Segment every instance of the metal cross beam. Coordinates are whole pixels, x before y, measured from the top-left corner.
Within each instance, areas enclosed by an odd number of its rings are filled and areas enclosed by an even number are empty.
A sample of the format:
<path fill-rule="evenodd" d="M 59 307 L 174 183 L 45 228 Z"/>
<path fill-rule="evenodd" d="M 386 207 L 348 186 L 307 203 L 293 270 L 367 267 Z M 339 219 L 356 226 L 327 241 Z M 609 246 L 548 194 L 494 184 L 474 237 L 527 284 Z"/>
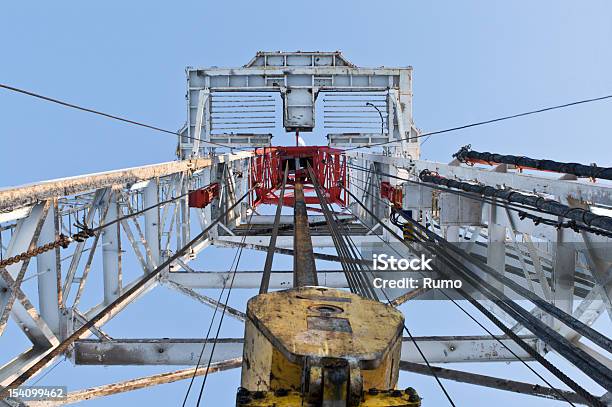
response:
<path fill-rule="evenodd" d="M 483 375 L 445 368 L 436 367 L 430 368 L 422 364 L 403 361 L 399 364 L 401 370 L 424 375 L 431 376 L 435 373 L 439 378 L 449 380 L 506 391 L 535 396 L 550 399 L 570 402 L 580 404 L 585 404 L 585 400 L 577 394 L 569 391 L 555 389 L 543 386 Z"/>
<path fill-rule="evenodd" d="M 205 343 L 212 344 L 213 340 L 191 339 L 114 339 L 109 341 L 91 340 L 80 340 L 75 342 L 73 358 L 76 364 L 91 365 L 188 365 L 195 364 Z M 501 338 L 503 345 L 491 337 L 477 336 L 433 336 L 431 337 L 416 337 L 416 342 L 431 363 L 484 362 L 512 362 L 518 360 L 504 345 L 508 347 L 525 361 L 531 358 L 508 338 Z M 243 338 L 220 338 L 217 343 L 213 360 L 222 360 L 242 356 Z M 417 363 L 423 362 L 412 341 L 405 337 L 402 344 L 402 360 Z M 536 337 L 523 337 L 534 348 L 541 349 L 542 344 Z M 211 346 L 206 346 L 204 361 L 210 357 Z"/>

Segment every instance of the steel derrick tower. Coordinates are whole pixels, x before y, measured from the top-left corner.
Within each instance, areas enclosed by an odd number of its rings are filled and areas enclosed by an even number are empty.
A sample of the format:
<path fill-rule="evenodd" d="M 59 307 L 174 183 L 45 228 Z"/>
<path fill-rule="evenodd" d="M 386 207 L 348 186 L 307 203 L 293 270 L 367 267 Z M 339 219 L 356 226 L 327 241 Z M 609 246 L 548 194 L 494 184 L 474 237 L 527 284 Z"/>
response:
<path fill-rule="evenodd" d="M 421 139 L 431 134 L 419 131 L 412 117 L 412 68 L 366 68 L 355 66 L 339 52 L 259 52 L 245 66 L 229 68 L 187 68 L 187 120 L 177 135 L 177 161 L 60 179 L 0 190 L 0 335 L 11 317 L 31 342 L 0 369 L 0 385 L 5 389 L 0 405 L 61 405 L 181 380 L 191 380 L 190 390 L 203 401 L 215 389 L 203 387 L 208 374 L 241 368 L 241 381 L 236 384 L 236 405 L 425 406 L 418 389 L 397 387 L 401 371 L 431 376 L 453 406 L 454 401 L 441 379 L 529 395 L 583 405 L 608 405 L 612 388 L 611 339 L 591 327 L 596 320 L 612 316 L 611 252 L 612 218 L 607 215 L 612 204 L 611 187 L 599 179 L 611 179 L 609 168 L 462 149 L 446 163 L 420 160 Z M 217 316 L 206 338 L 141 338 L 108 336 L 103 326 L 134 301 L 160 285 L 192 298 L 194 307 L 209 306 Z M 26 385 L 66 355 L 76 365 L 148 365 L 191 366 L 180 370 L 70 392 L 60 401 L 27 401 L 8 392 Z M 439 299 L 457 307 L 473 321 L 473 336 L 413 336 L 409 319 L 398 306 L 415 299 Z M 375 248 L 400 257 L 428 255 L 434 262 L 433 280 L 458 279 L 463 285 L 454 289 L 379 287 L 374 279 L 423 278 L 417 271 L 389 273 L 375 269 L 367 254 Z M 531 382 L 520 382 L 454 369 L 451 364 L 464 362 L 513 363 L 538 362 L 547 372 L 546 378 L 534 370 Z M 266 252 L 266 261 L 245 271 L 230 263 L 225 271 L 197 271 L 191 262 L 211 254 L 211 247 L 235 248 L 238 261 L 252 251 Z M 102 276 L 101 302 L 87 309 L 80 304 L 92 275 Z M 580 378 L 569 377 L 546 358 L 553 351 L 585 374 Z M 227 305 L 231 290 L 259 289 L 242 309 Z M 232 339 L 218 336 L 225 317 L 243 322 L 244 331 Z M 293 256 L 292 268 L 273 269 L 274 254 Z M 26 295 L 20 284 L 34 274 L 37 281 L 37 295 Z M 126 279 L 124 267 L 130 257 L 140 269 L 136 279 Z M 272 134 L 279 126 L 289 133 L 290 145 L 276 143 Z M 310 145 L 309 136 L 323 128 L 327 145 Z M 604 389 L 603 396 L 586 391 L 584 381 L 589 379 Z M 200 289 L 215 289 L 219 298 L 201 294 Z M 563 390 L 546 380 L 553 377 L 564 384 Z"/>

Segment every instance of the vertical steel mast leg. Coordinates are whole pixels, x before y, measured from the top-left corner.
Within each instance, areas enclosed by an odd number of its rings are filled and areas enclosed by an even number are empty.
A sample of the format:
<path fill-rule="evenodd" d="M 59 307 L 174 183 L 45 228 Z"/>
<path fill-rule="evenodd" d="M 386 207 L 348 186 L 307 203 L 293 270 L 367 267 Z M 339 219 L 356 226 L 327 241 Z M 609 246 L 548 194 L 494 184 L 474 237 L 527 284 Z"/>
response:
<path fill-rule="evenodd" d="M 313 248 L 309 228 L 306 204 L 304 199 L 303 184 L 297 179 L 295 183 L 294 224 L 294 282 L 293 280 L 294 287 L 307 286 L 314 286 L 318 285 Z"/>

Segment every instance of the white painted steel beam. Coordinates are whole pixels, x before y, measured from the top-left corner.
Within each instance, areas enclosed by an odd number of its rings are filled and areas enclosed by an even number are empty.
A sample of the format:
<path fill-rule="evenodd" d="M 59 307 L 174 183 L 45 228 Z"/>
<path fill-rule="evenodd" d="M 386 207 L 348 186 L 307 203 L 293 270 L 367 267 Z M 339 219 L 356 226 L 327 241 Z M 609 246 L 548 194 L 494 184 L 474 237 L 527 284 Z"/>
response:
<path fill-rule="evenodd" d="M 49 351 L 45 348 L 34 347 L 27 350 L 10 361 L 1 367 L 0 368 L 0 387 L 6 386 L 19 376 L 38 361 L 43 356 Z"/>
<path fill-rule="evenodd" d="M 55 335 L 59 336 L 60 328 L 60 321 L 59 298 L 61 272 L 59 269 L 59 248 L 41 254 L 36 257 L 37 268 L 38 294 L 38 299 L 40 315 Z M 56 229 L 58 220 L 55 205 L 51 204 L 38 240 L 40 245 L 55 241 L 57 233 Z"/>
<path fill-rule="evenodd" d="M 75 342 L 74 359 L 75 364 L 92 365 L 192 365 L 196 363 L 205 341 L 201 339 L 169 339 L 115 339 L 110 341 L 82 340 Z M 414 337 L 417 343 L 430 363 L 498 362 L 506 362 L 519 361 L 506 348 L 493 338 L 480 336 L 467 336 L 437 337 Z M 213 361 L 218 361 L 242 356 L 243 338 L 220 338 L 217 343 Z M 413 342 L 408 338 L 403 338 L 401 360 L 418 363 L 423 361 Z M 523 360 L 530 360 L 530 356 L 509 339 L 501 340 Z M 541 351 L 541 344 L 535 337 L 525 337 L 526 342 Z M 213 340 L 209 339 L 203 359 L 208 360 Z"/>
<path fill-rule="evenodd" d="M 567 233 L 564 229 L 560 229 L 557 233 L 558 234 L 556 243 L 554 243 L 554 272 L 552 277 L 553 291 L 553 300 L 556 307 L 571 315 L 573 311 L 574 292 L 576 268 L 576 254 L 575 246 L 571 243 L 566 243 L 564 238 Z"/>
<path fill-rule="evenodd" d="M 395 165 L 409 167 L 413 165 L 417 174 L 424 169 L 437 172 L 443 177 L 456 177 L 463 180 L 477 181 L 487 185 L 505 185 L 527 191 L 536 191 L 540 193 L 554 195 L 564 201 L 570 198 L 579 201 L 587 201 L 599 203 L 605 205 L 612 205 L 612 196 L 610 187 L 581 181 L 562 180 L 553 178 L 548 178 L 541 176 L 529 175 L 516 172 L 495 172 L 474 167 L 450 165 L 436 162 L 417 160 L 410 162 L 406 160 L 399 160 L 394 163 Z M 381 155 L 376 155 L 376 160 L 383 159 Z"/>
<path fill-rule="evenodd" d="M 213 243 L 214 244 L 222 247 L 224 242 L 239 243 L 243 242 L 243 238 L 245 244 L 252 244 L 262 246 L 269 246 L 270 236 L 242 236 L 223 236 L 214 240 Z M 314 248 L 333 248 L 335 247 L 331 236 L 312 236 L 312 243 Z M 381 241 L 379 237 L 370 235 L 371 236 L 351 236 L 351 238 L 358 247 L 363 244 L 380 243 Z M 276 248 L 282 248 L 293 249 L 293 236 L 278 236 L 276 244 Z"/>
<path fill-rule="evenodd" d="M 502 378 L 437 367 L 431 367 L 421 364 L 406 362 L 400 362 L 400 370 L 431 376 L 435 375 L 438 378 L 443 379 L 501 390 L 550 399 L 563 401 L 567 401 L 578 404 L 585 404 L 585 400 L 580 396 L 573 392 L 522 382 L 515 381 Z"/>
<path fill-rule="evenodd" d="M 170 280 L 163 282 L 169 287 L 182 293 L 195 300 L 216 310 L 222 310 L 230 316 L 234 318 L 244 322 L 246 319 L 246 314 L 243 312 L 238 310 L 227 304 L 224 304 L 214 299 L 199 293 L 190 288 Z"/>
<path fill-rule="evenodd" d="M 7 316 L 4 312 L 10 301 L 11 294 L 17 296 L 11 308 L 11 316 L 33 344 L 43 348 L 58 342 L 56 337 L 20 288 L 13 289 L 13 285 L 21 269 L 23 261 L 5 267 L 0 278 L 0 313 L 2 322 L 0 326 L 0 333 L 3 332 Z M 11 257 L 28 250 L 33 242 L 36 246 L 41 225 L 47 212 L 44 203 L 38 203 L 31 211 L 28 217 L 19 220 L 6 252 L 6 257 Z"/>
<path fill-rule="evenodd" d="M 74 343 L 73 362 L 78 365 L 196 365 L 205 341 L 200 339 L 115 339 L 111 341 L 81 340 Z M 212 361 L 215 362 L 242 357 L 243 339 L 230 339 L 220 338 L 217 342 Z M 201 360 L 208 361 L 210 357 L 214 340 L 209 339 Z"/>
<path fill-rule="evenodd" d="M 164 275 L 164 279 L 189 288 L 196 289 L 207 289 L 222 288 L 232 277 L 233 271 L 199 271 L 195 272 L 169 272 Z M 259 289 L 263 273 L 260 271 L 237 271 L 233 285 L 233 289 Z M 320 284 L 332 288 L 349 288 L 343 270 L 324 270 L 318 269 L 317 273 Z M 293 287 L 293 270 L 283 270 L 281 271 L 272 271 L 270 281 L 270 289 L 287 289 Z M 377 272 L 376 275 L 384 278 L 395 279 L 398 275 L 394 272 Z M 402 272 L 400 276 L 418 278 L 422 275 L 417 272 L 412 273 Z"/>
<path fill-rule="evenodd" d="M 152 259 L 149 265 L 149 269 L 152 270 L 156 268 L 161 262 L 160 240 L 161 238 L 160 225 L 160 210 L 158 206 L 156 208 L 146 211 L 144 215 L 144 231 L 145 239 L 150 249 Z M 144 207 L 147 208 L 159 203 L 159 184 L 157 179 L 152 179 L 144 189 Z"/>
<path fill-rule="evenodd" d="M 211 164 L 211 160 L 207 158 L 198 158 L 200 159 L 177 161 L 118 170 L 45 181 L 33 184 L 3 189 L 0 189 L 0 210 L 23 207 L 45 199 L 61 197 L 119 184 L 129 184 L 156 177 L 164 176 L 187 170 L 195 170 L 207 167 Z"/>
<path fill-rule="evenodd" d="M 104 295 L 104 303 L 109 304 L 113 301 L 120 295 L 121 287 L 121 256 L 120 233 L 120 226 L 118 222 L 114 224 L 106 227 L 102 231 L 102 247 Z M 107 214 L 104 222 L 107 223 L 115 220 L 119 216 L 117 194 L 114 190 L 111 197 Z"/>
<path fill-rule="evenodd" d="M 519 360 L 513 354 L 495 339 L 489 336 L 448 336 L 446 337 L 415 337 L 416 341 L 430 363 L 452 363 L 475 362 L 515 362 Z M 401 360 L 422 364 L 423 360 L 413 342 L 408 338 L 403 338 Z M 502 339 L 505 345 L 523 360 L 531 360 L 531 356 L 524 351 L 510 339 Z M 522 337 L 528 344 L 540 352 L 544 349 L 542 343 L 536 337 Z"/>
<path fill-rule="evenodd" d="M 69 404 L 101 397 L 147 388 L 162 384 L 170 383 L 206 374 L 214 373 L 240 367 L 242 363 L 242 358 L 236 358 L 212 363 L 208 369 L 202 368 L 191 368 L 157 374 L 94 387 L 86 389 L 69 392 L 64 399 L 56 400 L 50 400 L 32 401 L 28 402 L 28 407 L 52 407 Z"/>
<path fill-rule="evenodd" d="M 69 297 L 82 254 L 88 241 L 84 241 L 82 242 L 77 242 L 73 252 L 63 285 L 62 298 L 63 304 L 65 305 L 68 297 Z M 85 223 L 92 226 L 96 212 L 105 214 L 107 211 L 108 202 L 110 197 L 110 190 L 106 188 L 102 188 L 95 191 L 85 217 Z M 99 236 L 92 240 L 97 243 Z"/>

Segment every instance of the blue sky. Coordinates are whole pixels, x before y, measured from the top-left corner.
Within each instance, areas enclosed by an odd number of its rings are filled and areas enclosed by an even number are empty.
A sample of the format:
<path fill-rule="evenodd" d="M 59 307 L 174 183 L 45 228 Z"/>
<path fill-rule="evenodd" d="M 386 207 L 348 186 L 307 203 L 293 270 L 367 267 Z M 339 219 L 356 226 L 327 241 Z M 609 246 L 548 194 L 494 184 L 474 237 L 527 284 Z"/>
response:
<path fill-rule="evenodd" d="M 185 120 L 185 66 L 238 66 L 248 62 L 257 50 L 342 50 L 347 58 L 359 66 L 414 66 L 414 115 L 418 128 L 429 131 L 559 103 L 612 93 L 612 3 L 605 1 L 337 1 L 298 1 L 82 2 L 3 2 L 0 6 L 0 82 L 5 83 L 171 129 L 178 129 Z M 77 112 L 0 90 L 0 187 L 174 159 L 175 139 L 166 135 Z M 422 157 L 446 163 L 460 146 L 471 143 L 475 149 L 610 166 L 612 101 L 586 105 L 434 137 L 424 145 Z M 157 336 L 202 336 L 210 313 L 161 287 L 130 307 L 124 316 L 108 325 L 111 334 L 136 337 Z M 481 333 L 443 305 L 416 302 L 403 308 L 417 335 Z M 64 361 L 43 383 L 66 383 L 74 389 L 162 370 L 157 368 L 74 368 Z M 488 406 L 493 399 L 499 407 L 521 404 L 551 406 L 561 404 L 491 391 L 449 382 L 447 386 L 459 405 Z M 185 387 L 185 382 L 94 401 L 86 405 L 102 406 L 132 403 L 155 405 L 179 404 Z M 207 405 L 231 405 L 239 379 L 238 370 L 212 376 L 207 386 L 213 396 Z M 424 405 L 447 405 L 432 379 L 402 373 L 401 386 L 412 385 L 425 395 Z M 528 381 L 534 378 L 520 365 L 461 366 L 463 368 Z M 16 352 L 23 337 L 13 329 L 0 340 L 0 359 Z M 209 269 L 221 269 L 225 264 L 208 257 L 197 261 Z M 229 336 L 241 336 L 241 328 L 228 322 L 223 331 Z M 252 293 L 237 292 L 232 301 L 239 308 Z M 249 253 L 249 262 L 263 264 L 263 257 Z M 280 143 L 290 134 L 275 134 Z"/>

